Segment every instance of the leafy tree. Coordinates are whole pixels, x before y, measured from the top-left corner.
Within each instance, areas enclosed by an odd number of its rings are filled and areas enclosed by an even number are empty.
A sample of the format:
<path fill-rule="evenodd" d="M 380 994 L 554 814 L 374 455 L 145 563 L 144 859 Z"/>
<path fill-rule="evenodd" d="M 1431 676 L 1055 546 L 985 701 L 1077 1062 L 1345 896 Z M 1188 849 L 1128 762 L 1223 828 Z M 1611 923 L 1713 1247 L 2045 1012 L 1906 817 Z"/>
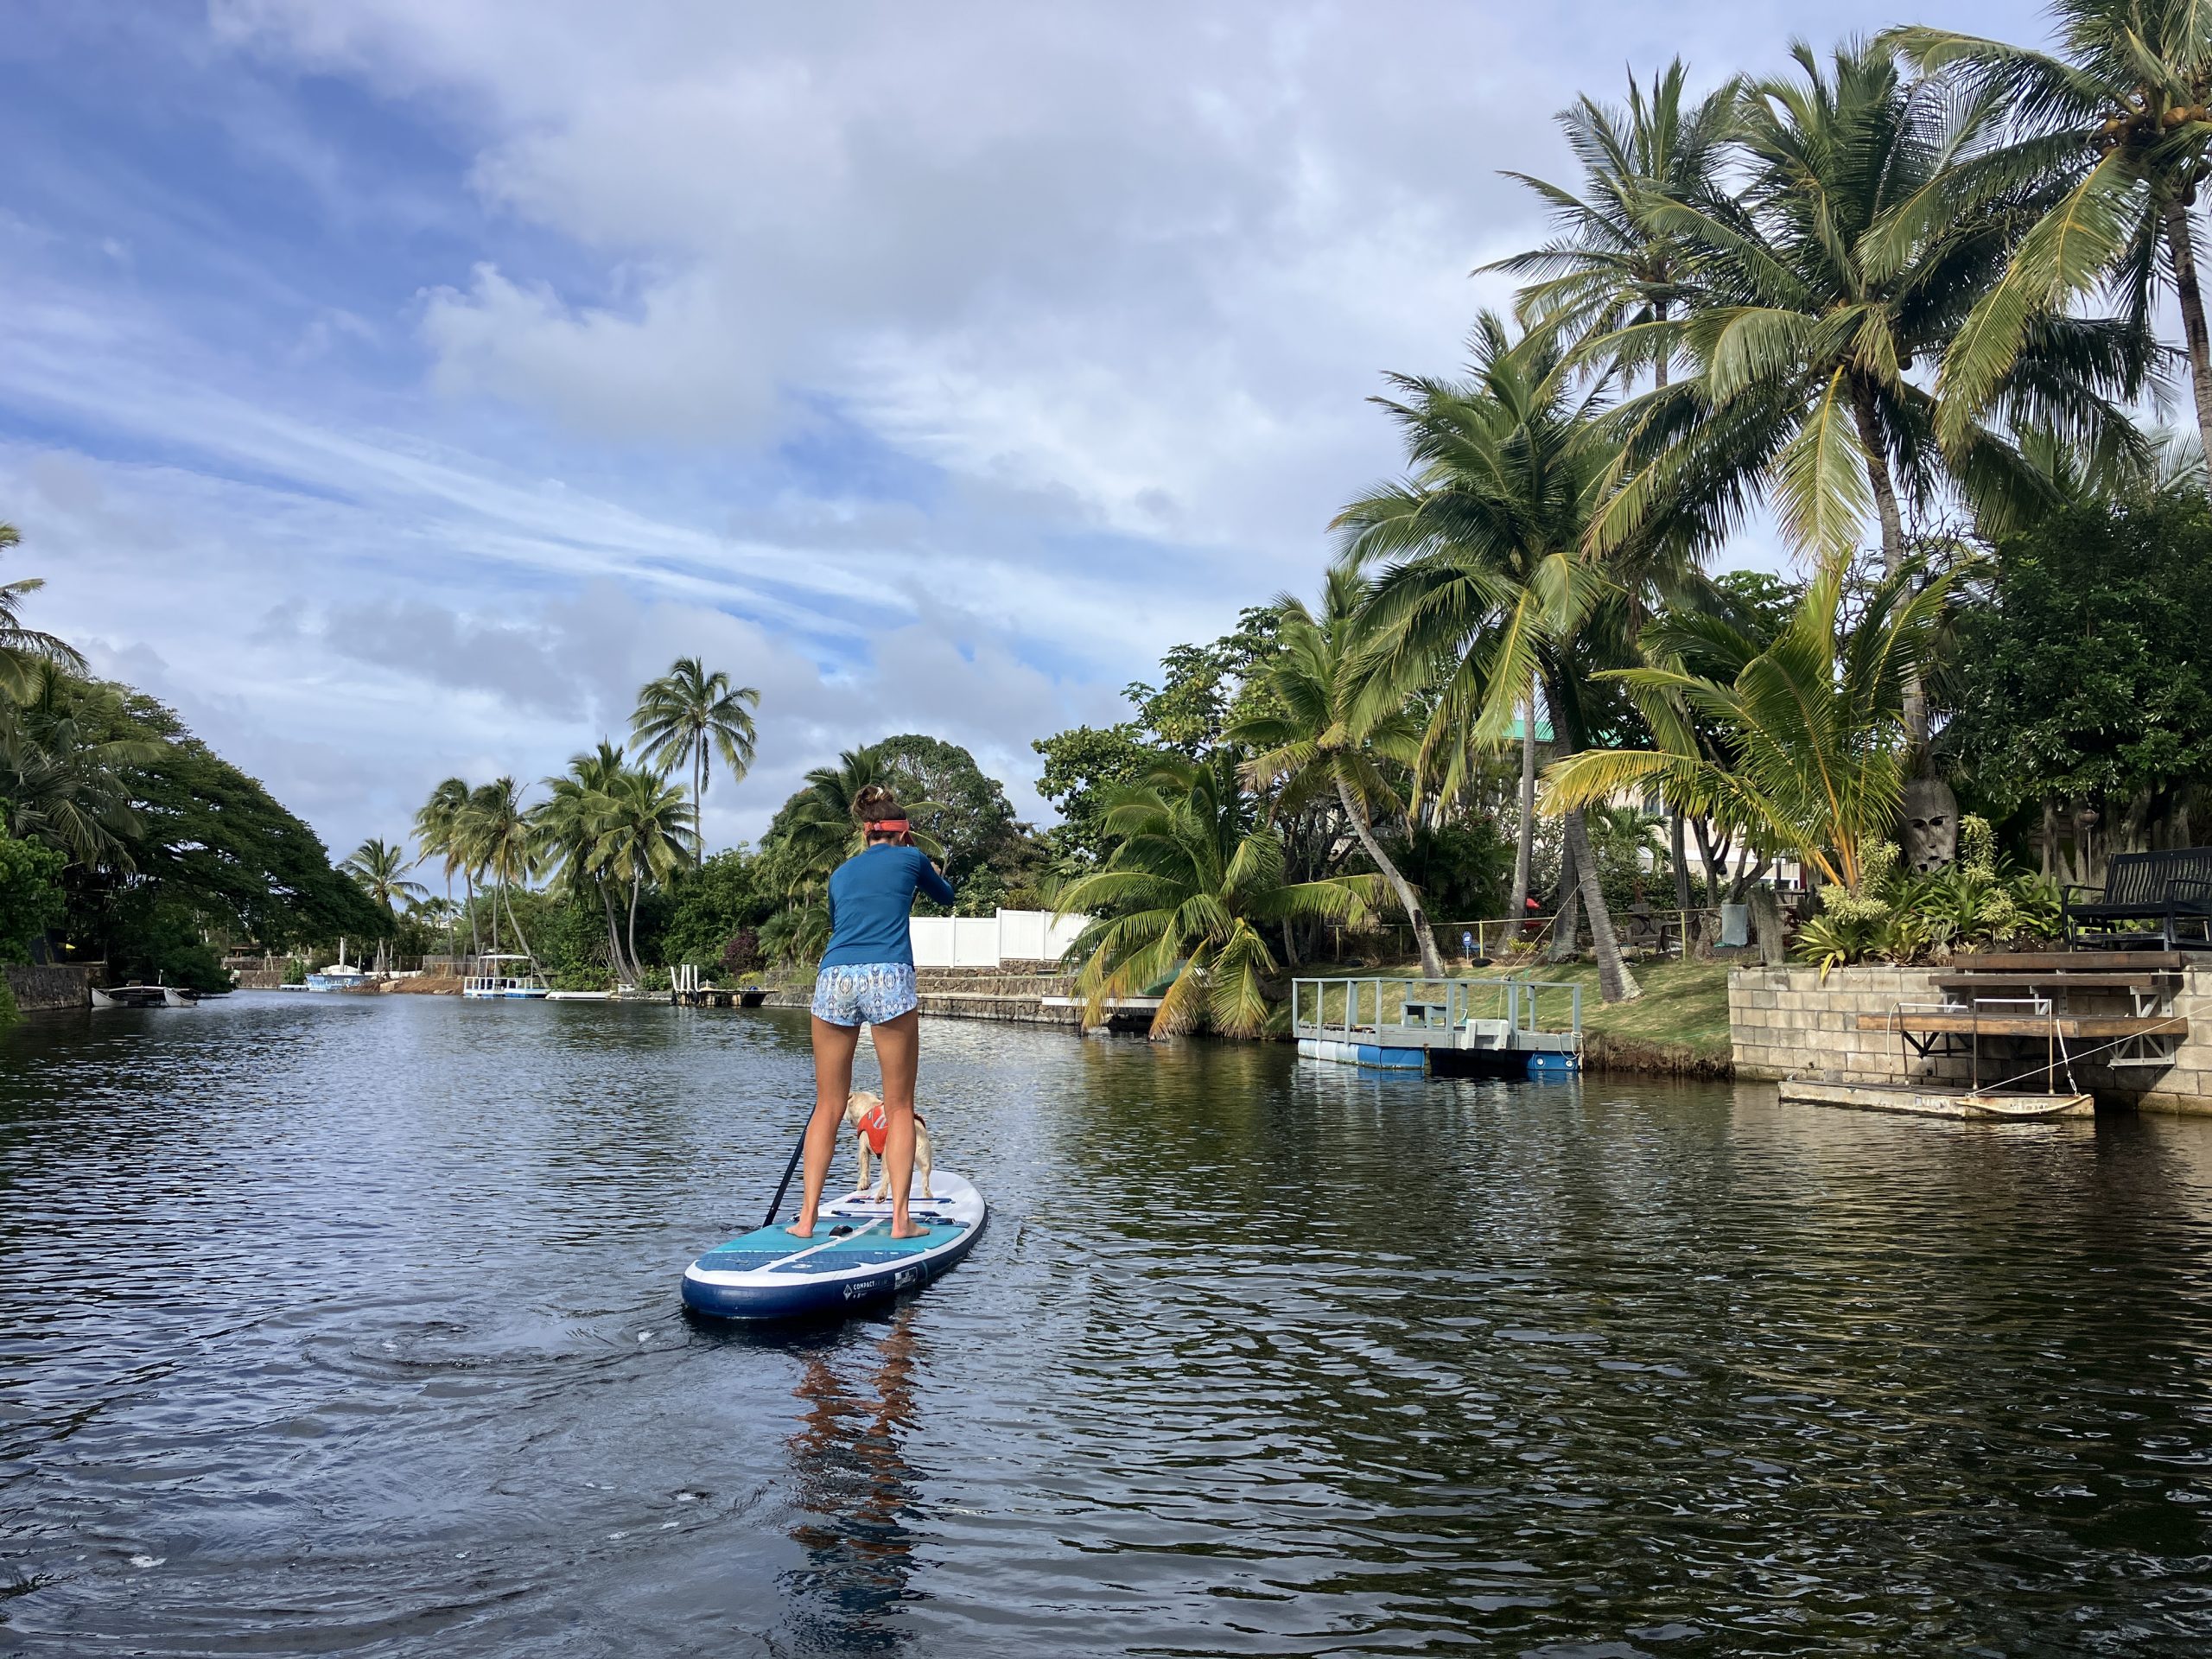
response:
<path fill-rule="evenodd" d="M 884 774 L 907 808 L 911 823 L 936 849 L 942 868 L 965 900 L 967 889 L 994 868 L 1017 864 L 1028 831 L 1017 821 L 1002 785 L 982 772 L 968 749 L 927 735 L 911 734 L 887 737 L 872 747 Z"/>
<path fill-rule="evenodd" d="M 1991 189 L 2015 191 L 2024 181 L 2047 187 L 2041 215 L 2012 249 L 1999 279 L 1983 291 L 1944 354 L 1938 380 L 1945 441 L 1955 440 L 1997 397 L 2054 318 L 2100 284 L 2117 294 L 2127 324 L 2147 329 L 2162 286 L 2173 294 L 2181 316 L 2200 438 L 2212 449 L 2212 333 L 2209 334 L 2190 218 L 2212 145 L 2212 18 L 2198 5 L 2150 0 L 2056 0 L 2060 51 L 2048 54 L 1927 25 L 1891 29 L 1880 42 L 1939 78 L 1967 105 L 2006 112 L 2009 142 L 1955 169 L 1952 196 Z"/>
<path fill-rule="evenodd" d="M 65 884 L 70 895 L 69 937 L 78 943 L 97 942 L 117 969 L 160 969 L 164 957 L 205 950 L 211 931 L 278 948 L 350 935 L 372 938 L 389 925 L 358 887 L 334 869 L 321 840 L 252 779 L 222 760 L 188 730 L 174 712 L 149 697 L 124 689 L 79 682 L 57 690 L 54 697 L 87 741 L 137 757 L 119 773 L 130 819 L 120 860 L 73 868 Z"/>
<path fill-rule="evenodd" d="M 1103 868 L 1074 881 L 1062 894 L 1062 913 L 1095 913 L 1073 949 L 1084 960 L 1076 982 L 1095 1021 L 1108 1001 L 1168 985 L 1150 1027 L 1156 1034 L 1192 1029 L 1204 1018 L 1225 1034 L 1253 1036 L 1264 1028 L 1269 1012 L 1264 982 L 1278 969 L 1265 933 L 1287 919 L 1363 920 L 1379 893 L 1380 877 L 1357 874 L 1298 883 L 1286 880 L 1281 838 L 1273 827 L 1262 823 L 1237 785 L 1234 758 L 1223 753 L 1202 762 L 1165 761 L 1147 781 L 1118 800 L 1106 816 L 1116 848 Z"/>
<path fill-rule="evenodd" d="M 2075 879 L 2090 880 L 2105 854 L 2153 844 L 2189 845 L 2202 830 L 2202 781 L 2212 777 L 2212 518 L 2201 500 L 2170 497 L 2125 505 L 2072 507 L 1999 544 L 1987 588 L 1963 608 L 1951 700 L 1955 711 L 1941 742 L 1975 794 L 1999 817 L 2030 811 L 2044 816 L 2047 849 L 2057 811 L 2095 814 L 2095 836 L 2076 834 L 2077 851 L 2089 854 Z"/>
<path fill-rule="evenodd" d="M 760 964 L 759 928 L 775 910 L 775 899 L 764 884 L 760 858 L 741 846 L 710 855 L 694 872 L 679 873 L 671 885 L 671 909 L 663 936 L 663 949 L 670 963 L 689 963 L 709 968 L 721 965 L 732 972 L 745 972 Z M 744 968 L 729 967 L 732 944 L 746 933 L 753 935 L 745 954 L 749 959 Z"/>
<path fill-rule="evenodd" d="M 759 705 L 760 693 L 754 687 L 733 687 L 727 671 L 707 672 L 699 658 L 677 658 L 667 673 L 642 687 L 632 721 L 632 736 L 645 760 L 664 770 L 677 761 L 689 762 L 692 779 L 694 863 L 703 849 L 703 795 L 709 782 L 712 756 L 720 753 L 734 782 L 742 780 L 754 759 L 756 732 L 753 710 Z"/>
<path fill-rule="evenodd" d="M 1393 893 L 1412 926 L 1424 974 L 1440 978 L 1445 972 L 1421 897 L 1376 837 L 1376 813 L 1399 814 L 1405 804 L 1384 769 L 1385 762 L 1409 768 L 1421 747 L 1420 725 L 1395 699 L 1375 702 L 1357 623 L 1366 589 L 1354 573 L 1339 566 L 1328 575 L 1322 611 L 1318 617 L 1296 598 L 1285 594 L 1274 607 L 1281 620 L 1274 652 L 1261 671 L 1269 696 L 1266 707 L 1230 726 L 1229 741 L 1255 751 L 1243 774 L 1256 789 L 1281 785 L 1271 811 L 1293 813 L 1319 797 L 1332 796 L 1351 830 Z"/>
<path fill-rule="evenodd" d="M 1123 722 L 1103 728 L 1080 727 L 1033 741 L 1032 747 L 1046 762 L 1037 791 L 1059 811 L 1063 822 L 1050 833 L 1050 839 L 1068 859 L 1086 865 L 1095 863 L 1109 850 L 1103 822 L 1114 796 L 1152 773 L 1168 751 L 1145 740 L 1136 722 Z"/>
<path fill-rule="evenodd" d="M 0 699 L 0 829 L 22 838 L 37 839 L 63 852 L 78 867 L 128 871 L 132 865 L 131 844 L 144 830 L 130 803 L 130 769 L 161 760 L 163 744 L 131 726 L 120 689 L 74 678 L 48 660 L 31 663 L 22 679 L 32 695 L 19 703 Z"/>
<path fill-rule="evenodd" d="M 381 912 L 384 924 L 378 944 L 378 969 L 382 967 L 386 945 L 396 927 L 397 913 L 428 894 L 423 885 L 404 879 L 404 872 L 412 866 L 403 848 L 373 837 L 365 841 L 338 868 L 357 884 Z"/>
<path fill-rule="evenodd" d="M 67 861 L 63 855 L 46 846 L 0 833 L 0 963 L 31 961 L 34 946 L 41 944 L 47 932 L 61 922 L 67 903 L 60 881 Z"/>
<path fill-rule="evenodd" d="M 1124 696 L 1138 711 L 1140 723 L 1159 746 L 1195 759 L 1208 753 L 1224 741 L 1225 729 L 1238 713 L 1236 703 L 1257 671 L 1272 653 L 1279 619 L 1273 607 L 1254 607 L 1240 611 L 1237 629 L 1206 645 L 1178 645 L 1164 656 L 1160 685 L 1135 681 L 1124 689 Z"/>

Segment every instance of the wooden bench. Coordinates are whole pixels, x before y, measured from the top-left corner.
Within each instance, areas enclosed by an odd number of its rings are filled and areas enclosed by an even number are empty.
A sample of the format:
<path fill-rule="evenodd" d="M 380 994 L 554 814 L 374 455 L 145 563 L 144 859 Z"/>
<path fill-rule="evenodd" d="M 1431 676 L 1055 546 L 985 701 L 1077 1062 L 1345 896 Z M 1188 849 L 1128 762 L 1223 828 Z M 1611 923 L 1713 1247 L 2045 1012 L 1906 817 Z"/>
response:
<path fill-rule="evenodd" d="M 2069 886 L 2064 891 L 2062 919 L 2069 949 L 2086 940 L 2118 948 L 2212 949 L 2212 847 L 2164 851 L 2114 855 L 2108 862 L 2107 885 L 2101 889 Z M 2156 922 L 2159 930 L 2124 930 L 2109 925 L 2129 922 Z M 2092 902 L 2078 902 L 2075 894 L 2097 894 Z"/>

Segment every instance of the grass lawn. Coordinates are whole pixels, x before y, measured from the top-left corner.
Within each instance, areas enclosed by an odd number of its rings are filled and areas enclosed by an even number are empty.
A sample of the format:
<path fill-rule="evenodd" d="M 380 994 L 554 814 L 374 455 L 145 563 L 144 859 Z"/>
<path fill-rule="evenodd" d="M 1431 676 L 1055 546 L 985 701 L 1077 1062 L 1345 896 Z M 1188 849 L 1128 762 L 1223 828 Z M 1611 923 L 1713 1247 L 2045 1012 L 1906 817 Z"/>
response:
<path fill-rule="evenodd" d="M 1595 963 L 1548 963 L 1454 971 L 1452 977 L 1480 981 L 1513 977 L 1581 985 L 1583 988 L 1583 1019 L 1586 1033 L 1618 1042 L 1684 1046 L 1698 1058 L 1726 1060 L 1731 1055 L 1727 1001 L 1728 963 L 1652 961 L 1630 964 L 1643 995 L 1637 999 L 1610 1007 L 1600 1001 Z M 1421 968 L 1416 961 L 1365 971 L 1387 976 L 1418 976 Z M 1335 970 L 1316 964 L 1300 968 L 1300 975 L 1325 976 Z M 1541 1004 L 1548 1025 L 1555 1004 L 1548 995 Z"/>

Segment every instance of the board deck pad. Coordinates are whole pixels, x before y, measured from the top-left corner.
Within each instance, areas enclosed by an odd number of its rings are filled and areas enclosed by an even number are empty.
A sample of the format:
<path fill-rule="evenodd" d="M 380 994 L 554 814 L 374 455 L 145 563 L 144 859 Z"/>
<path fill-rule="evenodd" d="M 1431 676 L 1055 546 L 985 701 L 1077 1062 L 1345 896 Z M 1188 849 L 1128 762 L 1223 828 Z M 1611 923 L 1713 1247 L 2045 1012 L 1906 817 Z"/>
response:
<path fill-rule="evenodd" d="M 965 1179 L 940 1169 L 934 1178 L 932 1198 L 912 1200 L 911 1218 L 929 1230 L 916 1238 L 897 1239 L 890 1236 L 891 1205 L 864 1192 L 823 1203 L 812 1236 L 803 1239 L 791 1235 L 782 1220 L 754 1229 L 709 1250 L 692 1263 L 683 1276 L 684 1303 L 696 1312 L 741 1319 L 779 1318 L 848 1309 L 922 1286 L 963 1259 L 988 1223 L 988 1205 Z"/>
<path fill-rule="evenodd" d="M 797 1269 L 889 1262 L 945 1243 L 951 1233 L 964 1230 L 966 1224 L 943 1217 L 915 1217 L 931 1229 L 925 1236 L 903 1240 L 890 1237 L 887 1221 L 868 1231 L 835 1236 L 832 1227 L 850 1224 L 833 1221 L 826 1215 L 817 1222 L 814 1236 L 803 1239 L 788 1233 L 784 1224 L 761 1228 L 717 1247 L 697 1259 L 699 1267 L 709 1271 L 741 1271 L 778 1268 L 791 1258 L 810 1251 L 793 1267 Z"/>

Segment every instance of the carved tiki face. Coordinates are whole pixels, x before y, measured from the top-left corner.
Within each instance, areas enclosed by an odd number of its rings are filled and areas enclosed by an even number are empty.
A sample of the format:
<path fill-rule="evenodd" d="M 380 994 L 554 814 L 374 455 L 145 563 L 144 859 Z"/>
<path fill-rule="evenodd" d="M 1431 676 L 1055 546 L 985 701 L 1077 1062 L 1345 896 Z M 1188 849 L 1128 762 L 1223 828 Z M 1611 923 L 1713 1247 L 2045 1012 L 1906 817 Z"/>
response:
<path fill-rule="evenodd" d="M 1907 784 L 1904 792 L 1904 823 L 1902 854 L 1905 867 L 1917 873 L 1927 873 L 1949 866 L 1956 856 L 1958 810 L 1955 794 L 1946 784 L 1936 779 L 1917 779 Z"/>

